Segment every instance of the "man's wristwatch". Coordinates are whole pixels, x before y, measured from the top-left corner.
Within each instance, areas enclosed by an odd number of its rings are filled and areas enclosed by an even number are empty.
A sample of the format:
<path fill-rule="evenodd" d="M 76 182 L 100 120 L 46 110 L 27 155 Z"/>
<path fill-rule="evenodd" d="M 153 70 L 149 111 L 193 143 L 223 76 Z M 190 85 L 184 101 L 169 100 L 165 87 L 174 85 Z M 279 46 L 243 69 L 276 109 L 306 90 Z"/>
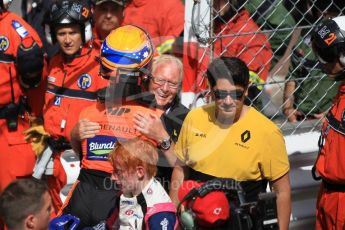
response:
<path fill-rule="evenodd" d="M 164 139 L 159 143 L 158 147 L 161 149 L 165 150 L 169 150 L 171 146 L 171 143 L 172 141 L 170 137 Z"/>

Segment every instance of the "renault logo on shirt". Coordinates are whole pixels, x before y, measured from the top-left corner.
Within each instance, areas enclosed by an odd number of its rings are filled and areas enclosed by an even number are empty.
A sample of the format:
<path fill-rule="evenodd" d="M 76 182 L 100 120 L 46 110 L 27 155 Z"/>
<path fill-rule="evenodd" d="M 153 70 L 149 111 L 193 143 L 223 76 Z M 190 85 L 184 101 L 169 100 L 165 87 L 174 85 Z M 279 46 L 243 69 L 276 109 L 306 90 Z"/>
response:
<path fill-rule="evenodd" d="M 104 161 L 108 160 L 108 155 L 114 147 L 117 140 L 115 137 L 109 136 L 100 135 L 92 138 L 88 138 L 87 141 L 87 159 L 90 160 L 100 160 Z"/>
<path fill-rule="evenodd" d="M 244 144 L 245 143 L 249 140 L 250 140 L 251 136 L 250 132 L 251 131 L 248 130 L 244 131 L 241 135 L 241 140 Z"/>

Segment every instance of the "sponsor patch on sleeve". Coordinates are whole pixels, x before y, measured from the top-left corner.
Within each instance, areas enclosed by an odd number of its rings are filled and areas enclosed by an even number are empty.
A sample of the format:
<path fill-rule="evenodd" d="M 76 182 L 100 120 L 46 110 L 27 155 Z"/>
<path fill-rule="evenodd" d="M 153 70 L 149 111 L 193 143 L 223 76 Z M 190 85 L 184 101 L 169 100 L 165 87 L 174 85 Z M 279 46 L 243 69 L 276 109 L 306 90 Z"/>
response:
<path fill-rule="evenodd" d="M 149 229 L 156 229 L 169 230 L 173 230 L 176 222 L 176 217 L 175 213 L 171 212 L 158 212 L 149 218 Z"/>
<path fill-rule="evenodd" d="M 13 28 L 14 28 L 21 38 L 24 38 L 29 34 L 27 30 L 16 20 L 12 20 L 12 24 L 11 22 Z"/>

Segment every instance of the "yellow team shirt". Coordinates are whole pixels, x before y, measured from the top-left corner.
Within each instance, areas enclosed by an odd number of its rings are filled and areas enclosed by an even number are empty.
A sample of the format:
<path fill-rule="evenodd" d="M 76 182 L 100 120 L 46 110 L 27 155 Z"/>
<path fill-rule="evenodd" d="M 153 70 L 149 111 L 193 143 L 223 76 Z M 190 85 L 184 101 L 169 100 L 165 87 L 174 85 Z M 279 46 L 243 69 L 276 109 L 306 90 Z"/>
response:
<path fill-rule="evenodd" d="M 240 181 L 257 181 L 265 179 L 270 181 L 278 179 L 289 171 L 289 163 L 284 141 L 283 136 L 279 128 L 271 121 L 255 109 L 251 107 L 244 116 L 228 128 L 222 128 L 216 125 L 215 110 L 215 103 L 191 110 L 184 121 L 175 149 L 178 158 L 183 162 L 196 171 L 213 176 L 223 178 L 231 178 Z"/>

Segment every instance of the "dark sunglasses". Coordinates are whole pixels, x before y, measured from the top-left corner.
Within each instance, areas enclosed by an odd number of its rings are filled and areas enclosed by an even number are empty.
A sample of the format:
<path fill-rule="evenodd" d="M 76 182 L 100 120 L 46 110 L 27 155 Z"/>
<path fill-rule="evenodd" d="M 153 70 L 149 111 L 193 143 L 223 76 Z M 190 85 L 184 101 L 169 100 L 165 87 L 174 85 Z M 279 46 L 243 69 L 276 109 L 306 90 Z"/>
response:
<path fill-rule="evenodd" d="M 234 90 L 230 91 L 222 90 L 214 90 L 214 94 L 216 99 L 221 100 L 225 99 L 228 96 L 230 96 L 232 100 L 239 100 L 243 97 L 244 93 L 244 91 L 242 90 Z"/>

